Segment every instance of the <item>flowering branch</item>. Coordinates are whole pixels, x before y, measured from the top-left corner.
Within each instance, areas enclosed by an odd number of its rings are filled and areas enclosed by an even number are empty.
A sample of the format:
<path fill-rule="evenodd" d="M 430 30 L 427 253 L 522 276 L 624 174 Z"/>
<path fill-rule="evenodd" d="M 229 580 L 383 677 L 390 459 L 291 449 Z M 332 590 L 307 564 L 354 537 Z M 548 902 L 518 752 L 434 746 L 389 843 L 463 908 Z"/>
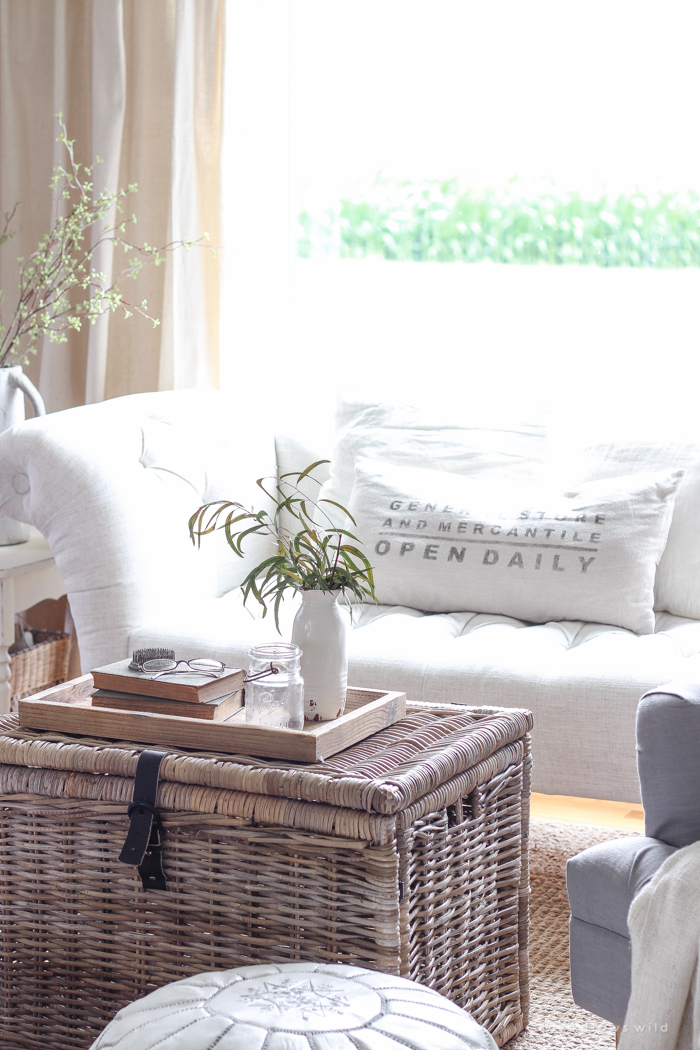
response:
<path fill-rule="evenodd" d="M 55 215 L 53 227 L 26 261 L 20 257 L 19 301 L 6 328 L 0 315 L 0 367 L 10 364 L 24 364 L 31 353 L 35 353 L 40 339 L 47 334 L 52 342 L 66 342 L 68 330 L 80 330 L 85 319 L 93 325 L 104 312 L 122 309 L 126 318 L 138 313 L 157 325 L 161 322 L 149 314 L 146 300 L 134 304 L 123 296 L 120 285 L 128 278 L 134 279 L 149 262 L 159 266 L 168 254 L 180 248 L 190 249 L 208 240 L 207 233 L 196 240 L 178 240 L 156 249 L 148 244 L 138 245 L 125 237 L 127 223 L 136 223 L 135 216 L 102 229 L 97 240 L 89 247 L 84 243 L 89 230 L 114 208 L 122 214 L 125 199 L 137 190 L 136 183 L 118 191 L 106 190 L 93 197 L 92 167 L 77 164 L 74 155 L 74 140 L 69 140 L 60 112 L 58 118 L 60 133 L 57 140 L 65 146 L 68 156 L 67 164 L 56 166 L 51 184 L 54 193 Z M 99 247 L 107 242 L 127 253 L 125 264 L 109 284 L 106 275 L 93 267 L 92 260 Z M 0 240 L 0 246 L 12 236 L 10 224 L 18 207 L 16 203 L 11 213 L 6 213 Z"/>

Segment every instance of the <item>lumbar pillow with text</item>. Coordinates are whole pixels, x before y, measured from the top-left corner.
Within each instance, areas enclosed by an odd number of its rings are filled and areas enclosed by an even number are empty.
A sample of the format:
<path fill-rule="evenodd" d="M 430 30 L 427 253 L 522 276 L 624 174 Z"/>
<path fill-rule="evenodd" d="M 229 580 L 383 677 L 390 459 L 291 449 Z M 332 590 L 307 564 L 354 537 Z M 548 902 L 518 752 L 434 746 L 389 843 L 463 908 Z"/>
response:
<path fill-rule="evenodd" d="M 655 607 L 681 617 L 700 619 L 700 531 L 697 524 L 700 516 L 700 445 L 695 434 L 684 439 L 668 427 L 668 438 L 658 440 L 627 436 L 625 440 L 590 443 L 582 449 L 576 466 L 581 470 L 576 476 L 583 482 L 638 471 L 660 471 L 683 468 L 686 474 L 677 496 L 667 543 L 657 571 L 655 589 Z M 684 425 L 692 429 L 694 420 L 682 420 L 677 423 L 677 430 Z"/>
<path fill-rule="evenodd" d="M 355 463 L 358 456 L 403 466 L 426 467 L 461 475 L 487 475 L 503 479 L 532 480 L 541 475 L 546 462 L 547 428 L 543 420 L 521 421 L 504 412 L 501 418 L 495 418 L 493 411 L 474 405 L 433 410 L 406 405 L 346 400 L 341 398 L 338 403 L 336 417 L 336 440 L 332 455 L 330 478 L 323 486 L 322 498 L 347 506 L 355 479 Z M 339 525 L 337 514 L 329 503 L 323 509 Z"/>
<path fill-rule="evenodd" d="M 354 530 L 374 567 L 377 598 L 384 604 L 406 606 L 430 612 L 468 611 L 501 614 L 532 622 L 571 620 L 612 624 L 643 634 L 654 632 L 653 600 L 655 572 L 666 542 L 676 493 L 684 471 L 638 474 L 582 484 L 574 491 L 563 492 L 533 484 L 468 478 L 432 469 L 400 467 L 363 458 L 357 461 L 355 485 L 348 508 L 358 524 Z"/>

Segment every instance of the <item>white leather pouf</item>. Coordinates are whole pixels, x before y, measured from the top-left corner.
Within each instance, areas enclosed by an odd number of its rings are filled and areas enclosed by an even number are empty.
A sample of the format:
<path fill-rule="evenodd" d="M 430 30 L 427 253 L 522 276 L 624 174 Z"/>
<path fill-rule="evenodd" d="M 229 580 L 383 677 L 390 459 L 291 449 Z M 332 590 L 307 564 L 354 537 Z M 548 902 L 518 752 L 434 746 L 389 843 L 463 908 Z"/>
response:
<path fill-rule="evenodd" d="M 120 1010 L 91 1047 L 96 1050 L 319 1050 L 496 1050 L 496 1042 L 467 1013 L 436 992 L 408 980 L 352 966 L 300 963 L 256 966 L 204 973 L 166 986 Z"/>

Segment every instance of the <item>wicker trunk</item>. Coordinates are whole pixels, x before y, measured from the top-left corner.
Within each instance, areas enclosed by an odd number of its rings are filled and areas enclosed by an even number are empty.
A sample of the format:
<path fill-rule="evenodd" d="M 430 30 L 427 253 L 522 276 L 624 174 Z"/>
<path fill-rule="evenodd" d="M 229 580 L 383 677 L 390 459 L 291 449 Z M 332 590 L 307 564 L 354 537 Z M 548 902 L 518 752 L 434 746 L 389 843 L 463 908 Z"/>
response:
<path fill-rule="evenodd" d="M 162 764 L 158 798 L 164 826 L 163 858 L 169 890 L 145 893 L 135 870 L 118 863 L 140 747 L 18 729 L 15 715 L 0 721 L 0 1044 L 4 1050 L 80 1050 L 88 1046 L 118 1008 L 163 984 L 202 971 L 262 962 L 342 962 L 399 974 L 429 985 L 464 1007 L 503 1044 L 528 1023 L 528 917 L 529 711 L 415 705 L 404 720 L 321 764 L 303 766 L 243 757 L 169 751 Z"/>

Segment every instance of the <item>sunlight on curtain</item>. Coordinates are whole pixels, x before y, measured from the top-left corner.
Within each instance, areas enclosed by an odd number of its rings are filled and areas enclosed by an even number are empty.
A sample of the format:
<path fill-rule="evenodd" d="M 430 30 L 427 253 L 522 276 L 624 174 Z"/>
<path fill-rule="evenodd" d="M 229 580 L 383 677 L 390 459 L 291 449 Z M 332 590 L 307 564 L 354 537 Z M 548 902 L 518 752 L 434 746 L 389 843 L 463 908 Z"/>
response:
<path fill-rule="evenodd" d="M 153 4 L 137 0 L 0 0 L 0 132 L 5 147 L 0 154 L 0 189 L 3 211 L 20 199 L 15 238 L 4 247 L 0 261 L 0 285 L 5 291 L 9 310 L 15 305 L 18 255 L 28 256 L 51 226 L 51 170 L 63 157 L 55 115 L 62 111 L 80 163 L 91 164 L 96 155 L 104 161 L 93 170 L 96 190 L 139 184 L 137 194 L 128 198 L 126 217 L 135 212 L 140 222 L 127 230 L 135 242 L 159 246 L 208 231 L 213 245 L 219 245 L 224 0 L 163 0 Z M 50 411 L 132 392 L 218 384 L 219 263 L 210 252 L 198 250 L 169 254 L 163 266 L 146 268 L 128 292 L 135 303 L 147 298 L 150 313 L 162 320 L 156 329 L 143 318 L 104 314 L 94 327 L 87 324 L 64 344 L 45 343 L 41 355 L 26 369 L 40 387 Z M 119 271 L 120 261 L 106 245 L 94 265 L 107 274 Z"/>

